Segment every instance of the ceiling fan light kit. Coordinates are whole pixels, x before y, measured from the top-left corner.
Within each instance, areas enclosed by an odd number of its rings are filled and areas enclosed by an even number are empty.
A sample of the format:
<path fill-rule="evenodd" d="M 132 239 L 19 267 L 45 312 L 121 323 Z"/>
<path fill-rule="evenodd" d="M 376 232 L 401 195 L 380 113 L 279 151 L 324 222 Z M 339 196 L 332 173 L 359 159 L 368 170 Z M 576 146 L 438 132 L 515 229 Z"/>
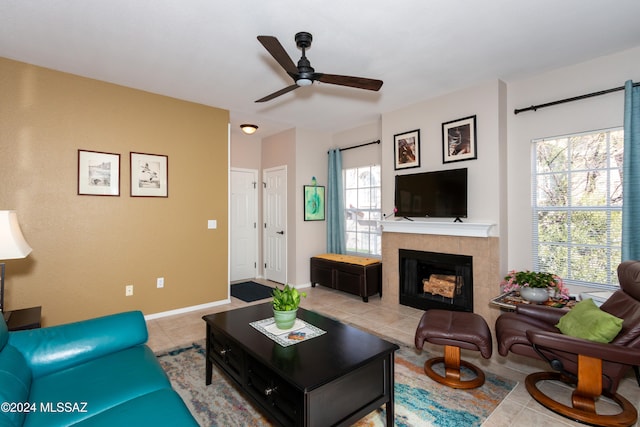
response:
<path fill-rule="evenodd" d="M 254 134 L 257 131 L 258 127 L 259 126 L 252 124 L 241 124 L 240 127 L 243 133 L 250 135 Z"/>
<path fill-rule="evenodd" d="M 302 50 L 302 55 L 297 65 L 292 60 L 276 37 L 270 36 L 257 36 L 258 40 L 278 63 L 294 81 L 294 84 L 273 93 L 255 101 L 256 102 L 266 102 L 296 89 L 299 87 L 312 85 L 314 81 L 374 91 L 378 91 L 384 83 L 380 80 L 349 76 L 337 75 L 320 73 L 316 73 L 306 56 L 306 50 L 311 46 L 312 36 L 309 32 L 300 32 L 295 35 L 296 46 Z"/>

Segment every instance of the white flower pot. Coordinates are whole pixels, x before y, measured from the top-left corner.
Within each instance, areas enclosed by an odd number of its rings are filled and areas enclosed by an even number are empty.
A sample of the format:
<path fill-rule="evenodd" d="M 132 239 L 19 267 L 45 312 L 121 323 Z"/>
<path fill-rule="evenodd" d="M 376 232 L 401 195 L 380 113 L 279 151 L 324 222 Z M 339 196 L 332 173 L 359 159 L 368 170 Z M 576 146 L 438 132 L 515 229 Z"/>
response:
<path fill-rule="evenodd" d="M 542 288 L 520 287 L 519 291 L 522 298 L 530 302 L 538 304 L 545 302 L 549 299 L 549 295 L 548 288 Z"/>

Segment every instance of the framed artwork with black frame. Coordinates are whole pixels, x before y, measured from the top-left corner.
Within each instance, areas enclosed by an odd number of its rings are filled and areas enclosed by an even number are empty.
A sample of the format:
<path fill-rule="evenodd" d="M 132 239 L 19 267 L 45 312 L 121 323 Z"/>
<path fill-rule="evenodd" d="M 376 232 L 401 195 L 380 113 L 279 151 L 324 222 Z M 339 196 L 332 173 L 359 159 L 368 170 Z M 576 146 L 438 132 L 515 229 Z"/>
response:
<path fill-rule="evenodd" d="M 420 166 L 420 129 L 414 130 L 394 135 L 394 148 L 395 170 L 412 168 Z"/>
<path fill-rule="evenodd" d="M 120 155 L 115 153 L 100 152 L 87 150 L 78 150 L 78 195 L 116 196 L 120 196 Z"/>
<path fill-rule="evenodd" d="M 303 188 L 304 210 L 304 221 L 325 221 L 325 186 L 304 185 Z"/>
<path fill-rule="evenodd" d="M 168 156 L 161 155 L 131 152 L 130 155 L 131 179 L 131 197 L 168 197 Z"/>
<path fill-rule="evenodd" d="M 447 163 L 468 160 L 477 159 L 476 122 L 476 115 L 467 117 L 447 122 L 442 124 L 443 163 Z"/>

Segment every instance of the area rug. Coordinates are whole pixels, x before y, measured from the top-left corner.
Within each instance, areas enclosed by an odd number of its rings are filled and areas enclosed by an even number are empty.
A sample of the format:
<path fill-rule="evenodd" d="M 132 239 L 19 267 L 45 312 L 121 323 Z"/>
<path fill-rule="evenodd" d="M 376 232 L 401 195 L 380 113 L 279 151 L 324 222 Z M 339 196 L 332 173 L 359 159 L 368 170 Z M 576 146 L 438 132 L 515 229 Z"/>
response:
<path fill-rule="evenodd" d="M 231 296 L 240 299 L 245 302 L 251 302 L 272 297 L 273 288 L 251 281 L 250 281 L 240 283 L 231 285 Z"/>
<path fill-rule="evenodd" d="M 430 355 L 425 351 L 421 351 L 401 345 L 395 356 L 395 426 L 480 426 L 514 387 L 518 383 L 486 372 L 486 382 L 482 387 L 472 390 L 455 390 L 432 381 L 424 375 L 423 366 L 424 362 Z M 170 378 L 173 386 L 181 396 L 201 426 L 272 426 L 269 422 L 218 369 L 214 366 L 211 386 L 205 386 L 205 340 L 189 346 L 158 355 L 158 359 Z M 382 408 L 371 413 L 354 425 L 358 427 L 376 427 L 385 425 L 385 412 Z"/>

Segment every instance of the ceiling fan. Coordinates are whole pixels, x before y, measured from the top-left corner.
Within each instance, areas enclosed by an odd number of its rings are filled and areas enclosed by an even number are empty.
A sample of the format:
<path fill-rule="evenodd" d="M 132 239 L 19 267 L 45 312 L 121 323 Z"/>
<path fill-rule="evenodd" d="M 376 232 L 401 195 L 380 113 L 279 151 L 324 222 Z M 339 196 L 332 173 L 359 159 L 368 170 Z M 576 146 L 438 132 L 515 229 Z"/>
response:
<path fill-rule="evenodd" d="M 298 48 L 302 49 L 302 55 L 296 66 L 281 44 L 276 37 L 270 36 L 257 36 L 259 41 L 280 65 L 293 79 L 295 83 L 291 85 L 255 101 L 256 102 L 266 102 L 296 89 L 302 86 L 309 86 L 315 81 L 331 84 L 346 86 L 374 91 L 378 91 L 384 82 L 379 80 L 357 77 L 329 74 L 315 72 L 305 54 L 306 50 L 311 46 L 312 36 L 309 32 L 300 32 L 295 35 L 295 40 Z"/>

